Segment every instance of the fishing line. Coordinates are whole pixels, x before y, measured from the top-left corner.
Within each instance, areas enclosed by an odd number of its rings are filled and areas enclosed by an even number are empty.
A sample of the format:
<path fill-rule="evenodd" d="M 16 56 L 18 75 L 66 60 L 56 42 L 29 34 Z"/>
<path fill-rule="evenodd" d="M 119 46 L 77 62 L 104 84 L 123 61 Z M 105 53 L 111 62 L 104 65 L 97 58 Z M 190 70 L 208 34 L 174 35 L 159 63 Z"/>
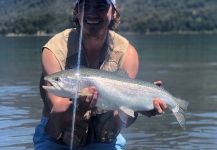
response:
<path fill-rule="evenodd" d="M 79 42 L 78 49 L 78 53 L 77 68 L 77 73 L 79 74 L 81 57 L 81 50 L 82 46 L 83 34 L 83 25 L 84 11 L 85 0 L 82 1 L 82 6 L 81 11 L 79 6 L 78 8 L 78 13 L 80 10 L 81 16 L 80 27 Z"/>
<path fill-rule="evenodd" d="M 82 6 L 80 10 L 80 8 L 78 5 L 78 13 L 80 13 L 80 18 L 81 16 L 80 23 L 80 31 L 79 35 L 78 52 L 77 67 L 76 71 L 77 85 L 77 93 L 76 91 L 74 99 L 73 103 L 73 107 L 72 122 L 72 124 L 71 138 L 70 143 L 70 150 L 73 150 L 74 134 L 75 122 L 76 110 L 77 106 L 78 92 L 80 89 L 80 64 L 82 43 L 83 35 L 83 22 L 84 12 L 84 8 L 85 0 L 83 0 L 81 4 Z M 76 4 L 79 5 L 80 5 L 80 4 Z"/>

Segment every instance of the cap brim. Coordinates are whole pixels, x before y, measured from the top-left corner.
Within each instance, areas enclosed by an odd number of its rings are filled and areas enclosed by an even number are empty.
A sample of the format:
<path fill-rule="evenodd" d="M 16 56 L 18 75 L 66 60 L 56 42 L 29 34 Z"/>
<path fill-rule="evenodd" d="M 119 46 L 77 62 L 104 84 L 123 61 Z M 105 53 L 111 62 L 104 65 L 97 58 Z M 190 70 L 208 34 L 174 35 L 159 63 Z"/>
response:
<path fill-rule="evenodd" d="M 109 4 L 113 4 L 115 6 L 116 5 L 116 1 L 114 0 L 107 0 L 105 1 Z M 76 3 L 79 3 L 80 1 L 81 0 L 76 0 Z"/>

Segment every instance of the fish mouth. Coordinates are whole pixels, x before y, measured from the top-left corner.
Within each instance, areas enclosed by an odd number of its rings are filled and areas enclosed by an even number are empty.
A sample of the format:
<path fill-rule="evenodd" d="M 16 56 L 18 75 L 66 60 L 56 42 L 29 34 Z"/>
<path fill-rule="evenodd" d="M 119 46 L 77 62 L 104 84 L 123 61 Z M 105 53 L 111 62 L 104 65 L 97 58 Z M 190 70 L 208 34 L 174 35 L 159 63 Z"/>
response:
<path fill-rule="evenodd" d="M 47 85 L 42 85 L 42 88 L 48 91 L 56 90 L 55 89 L 54 84 L 55 80 L 53 80 L 47 77 L 44 77 L 44 81 L 48 82 L 47 83 Z"/>
<path fill-rule="evenodd" d="M 55 87 L 51 85 L 50 86 L 46 85 L 47 86 L 43 85 L 42 88 L 48 91 L 55 90 Z"/>

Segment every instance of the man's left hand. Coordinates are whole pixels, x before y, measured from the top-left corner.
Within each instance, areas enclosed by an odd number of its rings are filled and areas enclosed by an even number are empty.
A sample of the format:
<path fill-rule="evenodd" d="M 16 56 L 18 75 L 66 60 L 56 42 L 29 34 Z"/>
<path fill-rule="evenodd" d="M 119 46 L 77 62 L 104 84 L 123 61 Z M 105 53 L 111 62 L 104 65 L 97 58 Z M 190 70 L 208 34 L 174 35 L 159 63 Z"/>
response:
<path fill-rule="evenodd" d="M 156 97 L 153 101 L 154 108 L 158 114 L 162 114 L 167 107 L 167 105 L 163 102 L 165 101 L 160 100 L 162 99 L 157 98 Z"/>
<path fill-rule="evenodd" d="M 165 102 L 159 98 L 155 98 L 153 101 L 154 109 L 149 111 L 140 111 L 138 112 L 149 117 L 158 115 L 163 113 L 166 108 L 167 110 L 167 106 Z M 160 81 L 155 81 L 154 84 L 158 86 L 161 86 L 162 85 L 162 81 L 158 80 Z"/>

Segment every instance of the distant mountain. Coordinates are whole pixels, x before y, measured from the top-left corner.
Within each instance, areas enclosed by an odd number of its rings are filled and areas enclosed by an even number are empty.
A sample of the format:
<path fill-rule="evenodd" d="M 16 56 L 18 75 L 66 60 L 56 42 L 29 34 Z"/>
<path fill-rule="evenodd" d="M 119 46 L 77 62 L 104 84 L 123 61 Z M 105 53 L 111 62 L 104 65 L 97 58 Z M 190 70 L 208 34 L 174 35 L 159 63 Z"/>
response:
<path fill-rule="evenodd" d="M 120 30 L 145 33 L 154 32 L 217 32 L 217 0 L 117 0 L 118 6 L 121 13 L 121 23 Z M 34 34 L 38 32 L 52 33 L 60 31 L 72 25 L 71 21 L 72 19 L 72 14 L 73 10 L 74 0 L 0 0 L 0 34 L 15 33 L 21 33 Z"/>
<path fill-rule="evenodd" d="M 0 0 L 0 20 L 9 20 L 17 18 L 27 17 L 31 15 L 37 16 L 35 15 L 51 14 L 55 16 L 56 15 L 68 15 L 73 12 L 72 11 L 73 4 L 74 4 L 72 0 Z"/>
<path fill-rule="evenodd" d="M 36 31 L 41 31 L 49 33 L 55 32 L 64 28 L 68 26 L 70 18 L 72 15 L 73 5 L 73 1 L 71 0 L 0 0 L 0 33 L 27 33 L 32 34 L 38 32 Z"/>
<path fill-rule="evenodd" d="M 217 0 L 119 0 L 124 8 L 123 11 L 123 30 L 130 30 L 142 32 L 181 32 L 185 31 L 186 32 L 190 31 L 192 32 L 197 31 L 195 32 L 206 31 L 217 31 L 217 14 L 216 16 L 217 8 Z"/>

